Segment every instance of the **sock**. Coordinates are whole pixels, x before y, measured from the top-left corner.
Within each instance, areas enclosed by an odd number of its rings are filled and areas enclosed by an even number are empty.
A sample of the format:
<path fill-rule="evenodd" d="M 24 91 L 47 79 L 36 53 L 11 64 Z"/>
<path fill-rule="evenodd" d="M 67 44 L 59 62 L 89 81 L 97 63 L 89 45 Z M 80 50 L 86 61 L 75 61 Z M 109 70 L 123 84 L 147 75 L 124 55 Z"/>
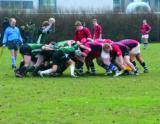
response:
<path fill-rule="evenodd" d="M 101 67 L 105 69 L 107 69 L 105 67 L 106 65 L 102 63 L 103 64 L 100 64 Z"/>
<path fill-rule="evenodd" d="M 132 63 L 136 68 L 136 62 L 134 61 Z"/>
<path fill-rule="evenodd" d="M 115 65 L 111 64 L 109 65 L 109 69 L 115 72 L 119 71 L 118 70 L 118 69 Z"/>
<path fill-rule="evenodd" d="M 143 63 L 142 61 L 141 66 L 145 69 L 147 69 L 147 67 L 144 61 Z"/>
<path fill-rule="evenodd" d="M 82 74 L 84 72 L 83 69 L 83 63 L 79 61 L 77 61 L 76 66 L 76 70 L 79 70 Z"/>
<path fill-rule="evenodd" d="M 35 70 L 35 66 L 30 66 L 32 67 L 29 67 L 27 71 L 29 72 L 33 72 Z"/>
<path fill-rule="evenodd" d="M 148 47 L 148 43 L 144 43 L 144 48 L 146 49 Z"/>
<path fill-rule="evenodd" d="M 90 62 L 90 66 L 91 72 L 95 73 L 95 71 L 96 71 L 94 66 L 94 62 L 92 62 L 94 61 Z"/>
<path fill-rule="evenodd" d="M 28 68 L 24 66 L 20 68 L 19 71 L 21 74 L 25 74 L 27 69 Z"/>
<path fill-rule="evenodd" d="M 24 65 L 24 61 L 21 61 L 19 68 L 23 67 Z"/>
<path fill-rule="evenodd" d="M 91 67 L 91 72 L 94 73 L 96 72 L 95 67 Z"/>
<path fill-rule="evenodd" d="M 70 66 L 70 71 L 71 75 L 74 75 L 75 66 L 76 65 L 72 64 Z"/>
<path fill-rule="evenodd" d="M 115 65 L 111 64 L 107 65 L 103 65 L 103 67 L 105 67 L 106 72 L 113 71 L 115 72 L 119 70 L 118 69 Z"/>
<path fill-rule="evenodd" d="M 40 73 L 48 75 L 52 73 L 52 69 L 48 69 L 48 70 L 43 71 Z"/>
<path fill-rule="evenodd" d="M 89 63 L 86 63 L 86 67 L 88 72 L 90 72 L 90 67 Z"/>
<path fill-rule="evenodd" d="M 11 57 L 12 63 L 13 64 L 11 65 L 16 66 L 16 60 L 14 56 Z"/>
<path fill-rule="evenodd" d="M 107 73 L 109 70 L 109 65 L 102 64 L 102 66 L 106 71 Z"/>

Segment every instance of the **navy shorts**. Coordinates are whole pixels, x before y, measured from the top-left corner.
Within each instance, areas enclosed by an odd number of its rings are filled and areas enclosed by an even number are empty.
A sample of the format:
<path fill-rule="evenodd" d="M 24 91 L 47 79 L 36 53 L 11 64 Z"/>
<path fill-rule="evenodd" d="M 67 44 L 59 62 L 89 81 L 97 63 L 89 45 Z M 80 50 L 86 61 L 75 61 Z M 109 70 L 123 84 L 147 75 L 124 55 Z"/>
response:
<path fill-rule="evenodd" d="M 32 53 L 32 50 L 29 45 L 25 44 L 20 47 L 20 52 L 22 55 L 26 55 L 31 56 L 32 55 L 31 51 Z"/>
<path fill-rule="evenodd" d="M 53 51 L 52 57 L 52 61 L 54 65 L 62 65 L 67 63 L 70 59 L 70 58 L 65 55 L 62 51 L 55 51 L 54 53 Z"/>
<path fill-rule="evenodd" d="M 22 45 L 17 41 L 10 41 L 6 43 L 6 47 L 7 46 L 9 50 L 18 50 L 20 45 Z"/>

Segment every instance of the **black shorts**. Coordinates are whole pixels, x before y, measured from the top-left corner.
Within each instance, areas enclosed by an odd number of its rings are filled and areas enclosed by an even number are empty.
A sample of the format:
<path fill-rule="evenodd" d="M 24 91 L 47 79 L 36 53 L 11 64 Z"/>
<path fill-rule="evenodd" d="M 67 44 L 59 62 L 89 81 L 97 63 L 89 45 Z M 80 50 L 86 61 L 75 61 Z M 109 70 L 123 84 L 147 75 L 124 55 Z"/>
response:
<path fill-rule="evenodd" d="M 9 50 L 18 50 L 21 44 L 22 43 L 20 43 L 17 41 L 9 41 L 6 43 L 6 47 L 7 46 Z"/>
<path fill-rule="evenodd" d="M 29 45 L 25 44 L 20 47 L 20 52 L 22 55 L 26 55 L 31 56 L 32 55 L 31 51 L 32 53 L 32 50 Z"/>
<path fill-rule="evenodd" d="M 53 51 L 52 57 L 52 61 L 54 65 L 62 65 L 67 63 L 70 59 L 69 57 L 65 55 L 62 51 L 55 51 L 54 53 Z"/>
<path fill-rule="evenodd" d="M 68 67 L 66 63 L 65 64 L 59 65 L 56 72 L 62 74 L 67 68 Z"/>
<path fill-rule="evenodd" d="M 52 55 L 54 51 L 46 51 L 44 50 L 39 54 L 43 56 L 44 60 L 44 61 L 48 61 L 52 60 Z"/>
<path fill-rule="evenodd" d="M 125 56 L 129 56 L 129 49 L 128 51 L 127 47 L 123 46 L 120 46 L 121 52 L 122 50 L 123 58 Z"/>

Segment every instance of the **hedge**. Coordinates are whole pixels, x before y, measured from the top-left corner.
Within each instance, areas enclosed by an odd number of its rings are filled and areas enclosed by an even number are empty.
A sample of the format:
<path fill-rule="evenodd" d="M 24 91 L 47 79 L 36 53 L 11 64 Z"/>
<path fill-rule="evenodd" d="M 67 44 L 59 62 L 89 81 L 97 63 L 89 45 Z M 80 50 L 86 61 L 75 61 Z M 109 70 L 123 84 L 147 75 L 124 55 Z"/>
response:
<path fill-rule="evenodd" d="M 41 23 L 51 17 L 55 17 L 56 19 L 56 29 L 55 33 L 49 36 L 49 40 L 56 41 L 58 41 L 66 39 L 73 39 L 75 27 L 74 26 L 75 21 L 78 20 L 82 21 L 83 24 L 90 29 L 93 34 L 93 30 L 92 19 L 94 18 L 98 19 L 98 22 L 102 25 L 103 31 L 103 38 L 109 38 L 115 41 L 122 39 L 130 38 L 135 39 L 140 41 L 141 37 L 140 30 L 140 26 L 142 23 L 142 19 L 146 19 L 151 26 L 152 30 L 150 34 L 150 41 L 155 42 L 160 40 L 159 34 L 160 30 L 160 15 L 151 13 L 147 14 L 130 14 L 132 15 L 124 14 L 105 13 L 101 14 L 88 14 L 84 13 L 78 14 L 62 14 L 64 13 L 54 14 L 50 13 L 50 14 L 43 13 L 35 14 L 23 14 L 25 13 L 17 14 L 12 14 L 5 12 L 0 12 L 0 23 L 2 24 L 3 21 L 4 17 L 15 17 L 17 20 L 17 25 L 19 26 L 24 25 L 31 20 L 35 24 L 37 29 L 41 26 Z M 36 40 L 38 35 L 34 35 L 34 40 Z M 0 28 L 2 32 L 2 25 L 1 24 Z"/>

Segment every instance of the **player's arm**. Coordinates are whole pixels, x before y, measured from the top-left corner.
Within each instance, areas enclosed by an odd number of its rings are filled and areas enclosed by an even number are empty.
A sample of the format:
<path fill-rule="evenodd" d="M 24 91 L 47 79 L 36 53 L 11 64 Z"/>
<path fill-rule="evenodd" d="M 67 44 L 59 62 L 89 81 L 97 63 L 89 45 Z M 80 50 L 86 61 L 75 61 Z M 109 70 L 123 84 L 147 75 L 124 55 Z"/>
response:
<path fill-rule="evenodd" d="M 69 54 L 76 51 L 75 50 L 73 47 L 65 46 L 67 47 L 63 47 L 58 50 L 65 52 L 63 53 Z"/>
<path fill-rule="evenodd" d="M 7 39 L 8 36 L 8 30 L 6 29 L 4 33 L 3 40 L 3 46 L 4 48 L 7 42 L 8 37 Z"/>
<path fill-rule="evenodd" d="M 43 47 L 42 45 L 42 50 L 51 51 L 56 50 L 54 49 L 53 48 L 51 45 L 44 45 Z"/>
<path fill-rule="evenodd" d="M 103 27 L 99 26 L 99 30 L 100 36 L 99 34 L 99 39 L 102 39 L 102 28 Z"/>
<path fill-rule="evenodd" d="M 95 40 L 95 33 L 93 36 L 93 40 Z"/>
<path fill-rule="evenodd" d="M 81 48 L 87 50 L 90 52 L 91 50 L 92 49 L 82 44 L 78 46 Z"/>
<path fill-rule="evenodd" d="M 48 26 L 42 30 L 42 33 L 46 33 L 51 29 L 52 25 L 53 24 L 49 24 L 49 26 Z"/>
<path fill-rule="evenodd" d="M 151 26 L 149 25 L 147 25 L 148 30 L 147 32 L 148 34 L 151 30 Z"/>
<path fill-rule="evenodd" d="M 87 37 L 87 40 L 91 40 L 92 38 L 91 32 L 90 32 L 88 28 L 85 28 L 85 32 Z"/>

